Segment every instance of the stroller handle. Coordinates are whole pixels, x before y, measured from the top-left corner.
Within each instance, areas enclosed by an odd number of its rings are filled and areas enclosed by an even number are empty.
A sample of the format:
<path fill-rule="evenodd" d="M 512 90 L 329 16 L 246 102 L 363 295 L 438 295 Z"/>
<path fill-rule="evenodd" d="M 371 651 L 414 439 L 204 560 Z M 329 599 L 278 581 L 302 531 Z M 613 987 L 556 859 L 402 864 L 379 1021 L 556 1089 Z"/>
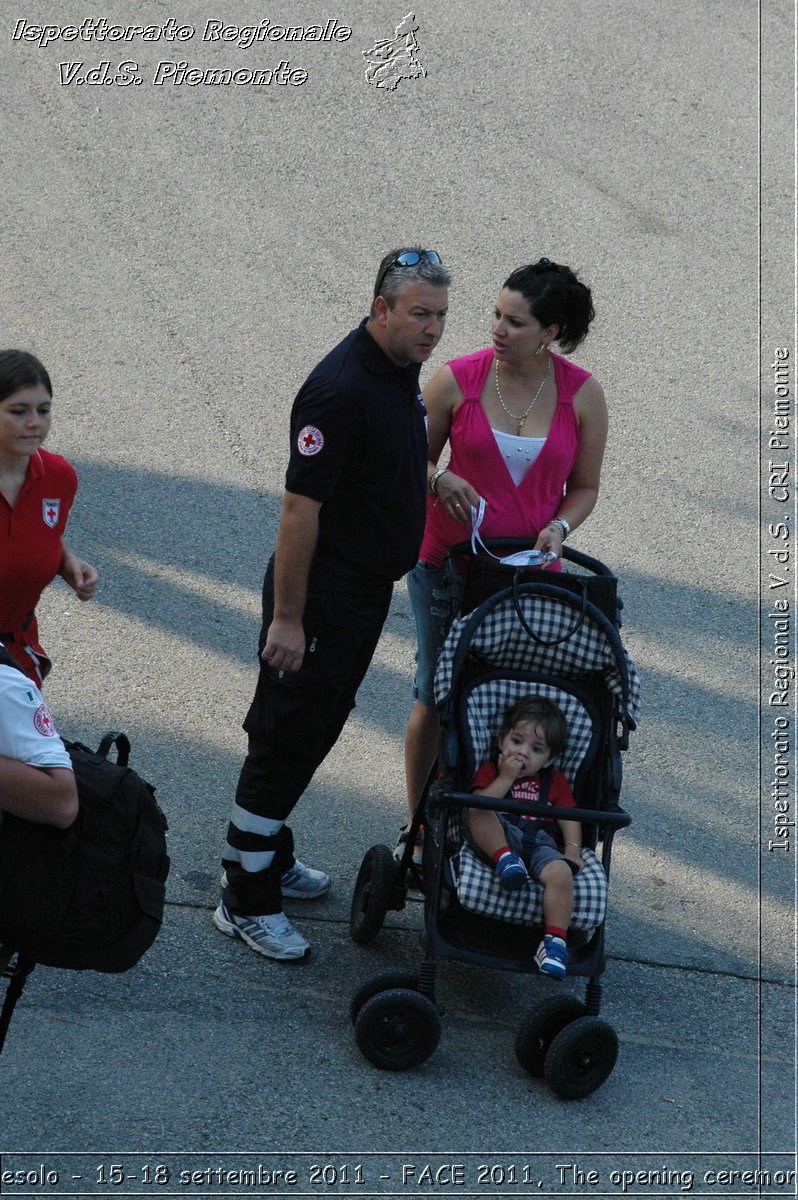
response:
<path fill-rule="evenodd" d="M 567 545 L 563 545 L 561 556 L 563 560 L 572 562 L 592 574 L 610 578 L 614 578 L 614 572 L 607 566 L 599 560 Z M 505 550 L 510 551 L 525 545 L 524 538 L 518 537 L 489 538 L 486 545 L 491 549 L 501 551 Z M 468 556 L 472 556 L 472 550 L 470 542 L 464 541 L 451 546 L 449 550 L 449 556 L 453 558 Z M 552 572 L 555 578 L 558 573 Z"/>
<path fill-rule="evenodd" d="M 573 819 L 614 829 L 627 828 L 632 822 L 632 816 L 620 807 L 609 809 L 590 809 L 575 807 L 564 807 L 547 804 L 535 805 L 506 799 L 500 800 L 475 794 L 448 790 L 444 782 L 438 782 L 432 787 L 428 800 L 428 804 L 440 803 L 462 808 L 466 807 L 513 813 L 520 815 L 548 816 L 557 819 Z"/>

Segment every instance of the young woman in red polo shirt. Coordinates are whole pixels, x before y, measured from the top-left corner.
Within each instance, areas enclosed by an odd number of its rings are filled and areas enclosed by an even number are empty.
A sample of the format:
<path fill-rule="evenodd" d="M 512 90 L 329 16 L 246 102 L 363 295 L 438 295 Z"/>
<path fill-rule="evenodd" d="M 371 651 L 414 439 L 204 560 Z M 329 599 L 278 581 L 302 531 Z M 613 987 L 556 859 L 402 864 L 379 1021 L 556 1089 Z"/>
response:
<path fill-rule="evenodd" d="M 32 681 L 41 686 L 51 664 L 39 641 L 36 606 L 44 589 L 59 573 L 82 601 L 90 599 L 97 588 L 98 570 L 75 555 L 62 539 L 77 487 L 77 473 L 65 459 L 42 448 L 51 424 L 52 388 L 48 373 L 36 356 L 21 350 L 4 350 L 0 352 L 0 640 Z"/>

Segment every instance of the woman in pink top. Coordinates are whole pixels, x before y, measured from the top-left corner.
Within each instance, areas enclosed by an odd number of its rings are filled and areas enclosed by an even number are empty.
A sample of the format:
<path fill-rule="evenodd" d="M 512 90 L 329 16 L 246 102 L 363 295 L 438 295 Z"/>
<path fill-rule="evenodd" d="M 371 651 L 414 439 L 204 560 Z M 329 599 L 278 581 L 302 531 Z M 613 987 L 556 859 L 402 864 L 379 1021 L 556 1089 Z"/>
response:
<path fill-rule="evenodd" d="M 405 736 L 406 783 L 411 817 L 422 792 L 437 751 L 438 717 L 433 690 L 434 664 L 447 631 L 449 607 L 443 564 L 450 547 L 470 537 L 470 509 L 483 497 L 487 504 L 480 532 L 483 537 L 520 537 L 560 557 L 563 538 L 586 519 L 596 504 L 607 431 L 607 410 L 603 390 L 591 375 L 550 350 L 553 343 L 569 354 L 584 340 L 594 315 L 590 291 L 569 268 L 544 259 L 513 271 L 501 289 L 494 310 L 491 347 L 448 363 L 434 375 L 423 395 L 429 415 L 428 512 L 420 560 L 408 577 L 418 636 L 415 702 Z M 438 461 L 448 440 L 450 451 L 448 465 L 438 468 Z"/>

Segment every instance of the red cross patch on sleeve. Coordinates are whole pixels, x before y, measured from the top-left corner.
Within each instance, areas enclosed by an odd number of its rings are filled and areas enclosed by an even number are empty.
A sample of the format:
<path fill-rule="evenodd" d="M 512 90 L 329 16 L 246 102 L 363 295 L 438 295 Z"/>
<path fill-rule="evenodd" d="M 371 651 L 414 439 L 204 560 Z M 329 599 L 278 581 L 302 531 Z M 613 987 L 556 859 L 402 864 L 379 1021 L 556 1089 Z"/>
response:
<path fill-rule="evenodd" d="M 34 725 L 38 733 L 46 737 L 52 737 L 56 735 L 56 730 L 54 722 L 49 710 L 43 702 L 37 709 L 33 716 Z"/>
<path fill-rule="evenodd" d="M 297 439 L 297 446 L 301 455 L 309 457 L 318 454 L 322 449 L 324 445 L 324 437 L 321 431 L 317 427 L 310 425 L 306 425 L 300 432 Z"/>

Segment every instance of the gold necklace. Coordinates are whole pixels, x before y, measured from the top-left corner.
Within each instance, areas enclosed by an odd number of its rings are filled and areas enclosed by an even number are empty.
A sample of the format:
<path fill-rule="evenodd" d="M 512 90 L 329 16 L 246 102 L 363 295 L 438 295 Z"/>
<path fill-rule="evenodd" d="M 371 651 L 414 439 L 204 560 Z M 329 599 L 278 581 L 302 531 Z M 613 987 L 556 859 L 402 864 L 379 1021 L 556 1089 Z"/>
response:
<path fill-rule="evenodd" d="M 525 411 L 520 417 L 509 410 L 505 403 L 500 389 L 499 380 L 499 360 L 495 358 L 495 384 L 498 397 L 501 405 L 506 414 L 518 424 L 517 436 L 521 436 L 521 431 L 528 416 L 538 399 L 549 375 L 551 363 L 550 354 L 547 359 L 547 368 L 542 380 L 531 402 Z"/>

